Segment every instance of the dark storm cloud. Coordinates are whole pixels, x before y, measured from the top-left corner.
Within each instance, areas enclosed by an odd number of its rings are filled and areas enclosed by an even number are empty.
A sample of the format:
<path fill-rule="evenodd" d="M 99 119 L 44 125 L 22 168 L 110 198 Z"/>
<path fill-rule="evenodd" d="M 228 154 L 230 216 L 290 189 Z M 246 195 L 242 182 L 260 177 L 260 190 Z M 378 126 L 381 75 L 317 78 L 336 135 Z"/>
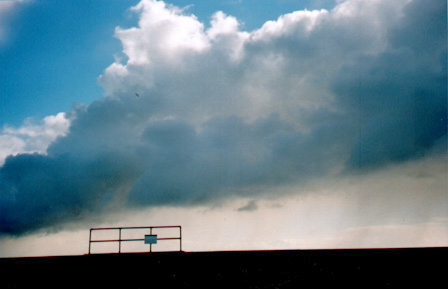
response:
<path fill-rule="evenodd" d="M 129 57 L 127 65 L 115 64 L 108 68 L 100 80 L 111 95 L 87 106 L 75 107 L 70 111 L 71 126 L 68 134 L 54 142 L 47 150 L 48 155 L 20 155 L 7 158 L 0 170 L 0 232 L 18 234 L 118 208 L 165 205 L 191 205 L 210 202 L 236 195 L 254 198 L 267 191 L 277 193 L 275 187 L 292 184 L 300 184 L 344 173 L 358 172 L 365 168 L 381 169 L 384 165 L 421 157 L 446 137 L 446 2 L 413 1 L 406 5 L 402 2 L 353 0 L 342 3 L 332 11 L 304 12 L 286 15 L 249 35 L 238 31 L 232 18 L 221 17 L 221 38 L 213 36 L 209 43 L 201 25 L 194 18 L 186 20 L 175 13 L 168 14 L 167 38 L 159 33 L 157 20 L 166 16 L 162 13 L 146 16 L 153 9 L 167 9 L 154 2 L 145 2 L 139 29 L 117 30 Z M 196 37 L 164 47 L 148 44 L 145 37 L 152 37 L 153 42 L 175 39 L 180 30 Z M 230 43 L 240 45 L 229 54 Z"/>
<path fill-rule="evenodd" d="M 30 155 L 26 154 L 8 158 L 0 171 L 0 189 L 2 193 L 0 197 L 0 217 L 1 231 L 8 233 L 19 233 L 38 228 L 77 219 L 85 213 L 104 209 L 116 196 L 120 189 L 134 178 L 136 167 L 128 157 L 124 158 L 115 154 L 106 153 L 88 161 L 78 160 L 76 156 L 68 155 L 52 157 L 35 154 Z"/>
<path fill-rule="evenodd" d="M 298 132 L 279 120 L 278 116 L 272 116 L 252 124 L 246 124 L 237 117 L 215 119 L 206 124 L 201 132 L 196 132 L 192 126 L 182 121 L 169 120 L 152 123 L 145 128 L 137 145 L 129 146 L 124 151 L 116 150 L 111 146 L 100 145 L 94 156 L 83 146 L 79 146 L 75 139 L 71 142 L 72 133 L 55 144 L 48 150 L 53 153 L 49 156 L 35 155 L 20 155 L 8 158 L 0 170 L 2 195 L 1 223 L 3 232 L 19 233 L 68 220 L 76 220 L 89 213 L 94 214 L 101 213 L 117 199 L 124 206 L 182 205 L 202 203 L 225 198 L 230 194 L 253 195 L 257 192 L 256 188 L 273 186 L 307 179 L 326 173 L 336 159 L 334 153 L 339 151 L 340 142 L 334 140 L 342 137 L 333 135 L 334 125 L 322 128 L 309 135 Z M 90 137 L 93 144 L 94 139 L 113 137 L 104 132 Z"/>
<path fill-rule="evenodd" d="M 447 40 L 446 5 L 445 1 L 434 1 L 429 3 L 415 1 L 406 6 L 404 21 L 389 31 L 389 45 L 385 51 L 377 55 L 360 57 L 354 65 L 345 66 L 333 82 L 338 104 L 346 111 L 352 113 L 352 121 L 356 123 L 358 131 L 356 140 L 353 144 L 348 166 L 352 168 L 374 167 L 390 162 L 396 162 L 422 156 L 437 142 L 445 140 L 447 131 L 447 95 L 446 44 Z"/>
<path fill-rule="evenodd" d="M 334 126 L 323 128 L 312 135 L 303 134 L 294 130 L 289 125 L 282 123 L 275 115 L 250 125 L 235 117 L 215 119 L 206 124 L 201 132 L 196 133 L 192 127 L 184 123 L 173 121 L 166 121 L 149 126 L 143 135 L 146 142 L 139 148 L 147 161 L 146 170 L 130 192 L 129 201 L 135 205 L 174 204 L 182 204 L 209 201 L 213 199 L 225 198 L 229 194 L 254 194 L 247 188 L 261 186 L 274 186 L 278 184 L 311 178 L 319 174 L 325 174 L 336 158 L 333 154 L 339 150 L 340 142 L 334 142 L 338 137 L 332 133 Z M 322 133 L 327 137 L 318 137 Z"/>

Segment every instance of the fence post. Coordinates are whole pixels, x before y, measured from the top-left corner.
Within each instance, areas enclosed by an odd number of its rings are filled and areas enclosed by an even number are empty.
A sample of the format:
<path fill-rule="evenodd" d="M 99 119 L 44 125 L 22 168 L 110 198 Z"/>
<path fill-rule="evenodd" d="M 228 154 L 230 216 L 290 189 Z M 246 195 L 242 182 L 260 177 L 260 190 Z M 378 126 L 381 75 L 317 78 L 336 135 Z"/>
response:
<path fill-rule="evenodd" d="M 179 226 L 180 233 L 179 238 L 180 236 L 180 250 L 182 253 L 182 228 L 183 227 Z"/>
<path fill-rule="evenodd" d="M 92 229 L 90 229 L 89 238 L 89 254 L 88 252 L 89 256 L 91 252 L 91 241 Z"/>
<path fill-rule="evenodd" d="M 123 228 L 119 228 L 119 253 L 121 253 L 121 229 Z"/>
<path fill-rule="evenodd" d="M 152 251 L 152 245 L 150 242 L 149 246 L 150 244 L 150 254 Z M 152 235 L 152 229 L 154 228 L 150 227 L 150 235 Z"/>

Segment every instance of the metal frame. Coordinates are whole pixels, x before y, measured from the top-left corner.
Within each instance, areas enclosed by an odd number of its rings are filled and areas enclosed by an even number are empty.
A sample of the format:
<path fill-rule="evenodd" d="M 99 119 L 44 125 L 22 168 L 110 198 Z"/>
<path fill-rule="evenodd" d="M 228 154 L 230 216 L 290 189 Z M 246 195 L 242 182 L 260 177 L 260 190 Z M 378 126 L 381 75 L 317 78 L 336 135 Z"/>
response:
<path fill-rule="evenodd" d="M 118 242 L 119 246 L 118 253 L 121 253 L 121 242 L 136 241 L 144 241 L 144 238 L 140 239 L 122 239 L 121 234 L 122 230 L 131 230 L 146 229 L 150 229 L 150 233 L 152 236 L 152 230 L 154 229 L 175 228 L 179 228 L 179 237 L 163 238 L 157 238 L 157 241 L 162 240 L 179 240 L 180 247 L 179 251 L 182 251 L 182 230 L 181 226 L 150 226 L 146 227 L 117 227 L 95 228 L 91 228 L 89 235 L 89 256 L 91 253 L 91 243 L 110 242 Z M 119 238 L 117 239 L 95 240 L 92 240 L 92 231 L 97 230 L 119 230 Z M 148 244 L 150 245 L 150 252 L 152 252 L 152 244 Z"/>

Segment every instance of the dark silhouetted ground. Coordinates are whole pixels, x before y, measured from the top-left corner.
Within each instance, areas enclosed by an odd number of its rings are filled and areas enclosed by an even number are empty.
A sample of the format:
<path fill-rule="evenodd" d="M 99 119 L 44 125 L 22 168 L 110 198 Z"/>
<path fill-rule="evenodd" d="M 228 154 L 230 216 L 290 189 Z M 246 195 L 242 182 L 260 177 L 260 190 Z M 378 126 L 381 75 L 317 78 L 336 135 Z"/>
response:
<path fill-rule="evenodd" d="M 278 251 L 239 251 L 217 252 L 184 252 L 108 254 L 73 256 L 10 258 L 0 259 L 1 283 L 0 288 L 100 288 L 276 288 L 409 288 L 436 288 L 445 286 L 448 279 L 448 247 L 437 248 L 369 249 L 343 250 L 300 250 Z"/>

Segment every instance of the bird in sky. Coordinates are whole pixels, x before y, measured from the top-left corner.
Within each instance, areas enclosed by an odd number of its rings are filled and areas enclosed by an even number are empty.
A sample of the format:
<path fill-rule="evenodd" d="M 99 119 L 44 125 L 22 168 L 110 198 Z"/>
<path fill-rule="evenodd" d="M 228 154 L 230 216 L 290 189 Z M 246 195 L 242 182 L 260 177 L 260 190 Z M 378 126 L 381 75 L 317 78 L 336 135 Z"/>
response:
<path fill-rule="evenodd" d="M 138 97 L 139 97 L 139 94 L 137 93 L 134 94 Z"/>

